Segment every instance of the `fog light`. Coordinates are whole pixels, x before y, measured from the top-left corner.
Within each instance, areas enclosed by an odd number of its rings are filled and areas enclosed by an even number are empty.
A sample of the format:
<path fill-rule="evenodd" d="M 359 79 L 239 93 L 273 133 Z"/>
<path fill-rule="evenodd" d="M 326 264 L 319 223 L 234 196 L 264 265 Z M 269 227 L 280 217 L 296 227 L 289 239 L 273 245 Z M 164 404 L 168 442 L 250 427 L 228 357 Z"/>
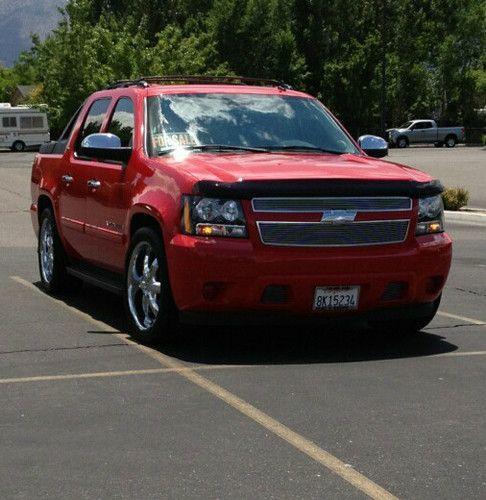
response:
<path fill-rule="evenodd" d="M 444 278 L 441 276 L 434 276 L 427 278 L 425 286 L 425 292 L 431 294 L 436 293 L 440 290 L 444 283 Z"/>
<path fill-rule="evenodd" d="M 202 291 L 202 295 L 205 300 L 211 300 L 215 299 L 218 294 L 219 290 L 219 287 L 217 283 L 212 282 L 208 282 L 203 285 Z"/>
<path fill-rule="evenodd" d="M 288 287 L 284 285 L 268 285 L 264 290 L 261 301 L 265 304 L 282 304 L 288 302 Z"/>
<path fill-rule="evenodd" d="M 381 300 L 387 301 L 388 300 L 397 300 L 403 298 L 408 288 L 408 283 L 399 281 L 397 282 L 390 282 L 387 286 L 385 290 L 382 295 Z"/>

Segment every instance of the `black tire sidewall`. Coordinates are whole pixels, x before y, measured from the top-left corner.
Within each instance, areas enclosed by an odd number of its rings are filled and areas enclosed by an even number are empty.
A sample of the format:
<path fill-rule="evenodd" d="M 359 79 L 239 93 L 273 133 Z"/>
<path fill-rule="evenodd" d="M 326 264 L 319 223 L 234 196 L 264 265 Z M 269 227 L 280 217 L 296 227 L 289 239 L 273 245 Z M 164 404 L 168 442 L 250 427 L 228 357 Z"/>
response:
<path fill-rule="evenodd" d="M 450 148 L 455 147 L 455 146 L 457 142 L 456 138 L 454 136 L 450 136 L 446 138 L 445 143 L 446 147 Z M 453 144 L 449 144 L 448 141 L 448 140 L 452 139 L 454 141 Z"/>
<path fill-rule="evenodd" d="M 397 147 L 401 149 L 405 148 L 408 146 L 408 142 L 405 137 L 401 137 L 397 139 Z M 402 144 L 404 145 L 401 145 Z"/>
<path fill-rule="evenodd" d="M 177 313 L 173 299 L 170 285 L 165 252 L 162 235 L 157 231 L 151 228 L 146 227 L 137 230 L 132 238 L 126 258 L 125 266 L 124 287 L 124 304 L 129 326 L 129 330 L 131 334 L 136 340 L 146 344 L 154 344 L 170 338 L 173 334 L 176 323 Z M 129 305 L 128 296 L 128 288 L 127 283 L 130 259 L 135 248 L 140 242 L 146 242 L 150 244 L 158 260 L 159 264 L 158 277 L 161 284 L 161 291 L 159 308 L 159 312 L 154 324 L 150 329 L 144 330 L 140 329 L 132 317 Z"/>
<path fill-rule="evenodd" d="M 25 144 L 21 141 L 15 141 L 12 146 L 12 150 L 16 152 L 23 152 L 25 149 Z M 18 146 L 20 147 L 17 147 Z"/>

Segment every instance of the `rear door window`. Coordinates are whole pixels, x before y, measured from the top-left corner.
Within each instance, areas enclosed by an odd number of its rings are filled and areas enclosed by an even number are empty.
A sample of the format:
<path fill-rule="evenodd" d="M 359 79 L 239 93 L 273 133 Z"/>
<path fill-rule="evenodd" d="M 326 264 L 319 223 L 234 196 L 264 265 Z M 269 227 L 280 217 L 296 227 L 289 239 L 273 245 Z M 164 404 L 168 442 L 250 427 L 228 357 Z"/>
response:
<path fill-rule="evenodd" d="M 79 115 L 83 107 L 83 105 L 78 108 L 78 109 L 72 117 L 64 129 L 60 137 L 59 136 L 59 141 L 68 141 L 71 135 L 71 133 L 73 129 Z"/>

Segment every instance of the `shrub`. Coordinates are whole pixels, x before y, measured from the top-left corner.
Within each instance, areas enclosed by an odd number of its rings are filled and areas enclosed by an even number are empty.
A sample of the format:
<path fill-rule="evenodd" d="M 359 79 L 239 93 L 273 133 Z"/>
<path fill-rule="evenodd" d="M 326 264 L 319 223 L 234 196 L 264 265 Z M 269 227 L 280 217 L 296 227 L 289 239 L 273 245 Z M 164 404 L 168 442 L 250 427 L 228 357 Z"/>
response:
<path fill-rule="evenodd" d="M 451 210 L 455 211 L 460 209 L 461 207 L 466 206 L 469 200 L 469 192 L 464 188 L 457 187 L 459 188 L 450 188 L 445 190 L 442 194 L 443 203 L 446 210 Z"/>

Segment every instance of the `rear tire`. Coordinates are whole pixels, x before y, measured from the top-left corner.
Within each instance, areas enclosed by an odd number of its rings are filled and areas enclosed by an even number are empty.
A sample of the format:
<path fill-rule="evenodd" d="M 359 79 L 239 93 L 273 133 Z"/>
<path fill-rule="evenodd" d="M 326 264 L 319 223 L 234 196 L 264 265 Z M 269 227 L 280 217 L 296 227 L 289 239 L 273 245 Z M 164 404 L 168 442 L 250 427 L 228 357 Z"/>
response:
<path fill-rule="evenodd" d="M 445 142 L 446 147 L 450 148 L 455 147 L 455 146 L 457 143 L 457 138 L 453 135 L 451 135 L 446 137 Z"/>
<path fill-rule="evenodd" d="M 58 234 L 56 224 L 53 213 L 50 208 L 45 208 L 41 214 L 39 225 L 38 252 L 38 262 L 42 288 L 47 292 L 51 294 L 64 291 L 72 291 L 78 289 L 82 286 L 82 281 L 67 274 L 66 265 L 67 259 Z"/>
<path fill-rule="evenodd" d="M 424 328 L 432 321 L 436 314 L 440 304 L 441 299 L 441 295 L 433 302 L 433 312 L 426 316 L 422 316 L 418 317 L 392 321 L 378 321 L 370 322 L 370 326 L 377 331 L 394 335 L 399 334 L 406 335 L 415 334 Z"/>
<path fill-rule="evenodd" d="M 15 152 L 22 152 L 24 151 L 26 146 L 24 142 L 22 141 L 15 141 L 12 145 L 11 149 Z"/>
<path fill-rule="evenodd" d="M 133 236 L 127 256 L 125 278 L 125 306 L 129 323 L 129 327 L 132 337 L 144 344 L 152 344 L 168 339 L 173 335 L 176 324 L 177 312 L 173 299 L 169 279 L 163 242 L 161 234 L 148 227 L 137 230 Z"/>

